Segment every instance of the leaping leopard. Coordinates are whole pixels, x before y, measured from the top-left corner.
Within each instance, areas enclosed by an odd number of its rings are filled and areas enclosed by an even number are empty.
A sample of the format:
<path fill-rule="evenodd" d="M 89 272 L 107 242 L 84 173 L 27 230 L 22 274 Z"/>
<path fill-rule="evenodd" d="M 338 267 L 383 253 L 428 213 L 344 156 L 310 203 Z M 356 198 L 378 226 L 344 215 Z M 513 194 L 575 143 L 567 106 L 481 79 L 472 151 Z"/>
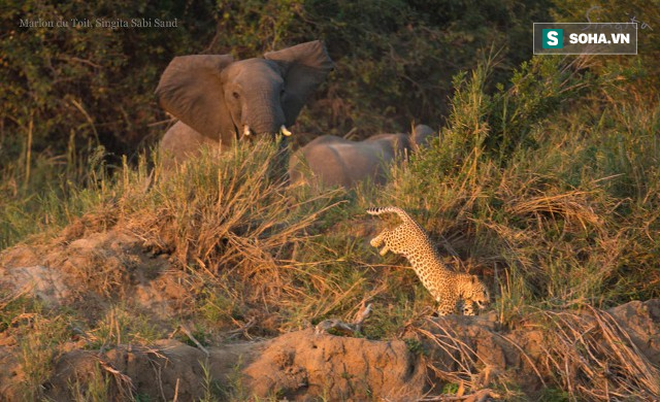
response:
<path fill-rule="evenodd" d="M 426 231 L 401 208 L 391 206 L 366 209 L 369 215 L 379 215 L 387 213 L 396 213 L 403 223 L 393 229 L 386 229 L 369 242 L 375 248 L 383 247 L 380 251 L 380 256 L 385 255 L 388 251 L 403 255 L 409 262 L 424 286 L 432 295 L 439 304 L 437 313 L 442 316 L 454 313 L 460 300 L 463 300 L 463 315 L 474 315 L 474 303 L 483 309 L 489 301 L 489 293 L 485 285 L 480 281 L 476 275 L 451 271 L 442 263 L 436 248 L 432 243 Z"/>

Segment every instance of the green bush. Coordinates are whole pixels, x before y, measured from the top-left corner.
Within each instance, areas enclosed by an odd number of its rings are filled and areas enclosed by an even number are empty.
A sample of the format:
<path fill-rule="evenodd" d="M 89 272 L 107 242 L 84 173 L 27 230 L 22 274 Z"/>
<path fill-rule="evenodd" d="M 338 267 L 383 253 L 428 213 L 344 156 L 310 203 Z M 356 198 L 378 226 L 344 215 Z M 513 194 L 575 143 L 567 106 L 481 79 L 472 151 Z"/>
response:
<path fill-rule="evenodd" d="M 514 74 L 508 87 L 501 86 L 490 96 L 485 89 L 490 68 L 487 60 L 470 74 L 457 74 L 451 112 L 445 126 L 427 151 L 415 155 L 408 163 L 393 169 L 393 182 L 378 197 L 382 205 L 393 203 L 413 211 L 433 235 L 453 239 L 445 252 L 452 252 L 465 261 L 476 262 L 480 272 L 497 277 L 495 286 L 500 287 L 503 311 L 511 311 L 534 302 L 564 305 L 576 301 L 610 305 L 636 298 L 658 297 L 658 269 L 652 261 L 657 261 L 660 226 L 656 212 L 659 206 L 659 148 L 652 145 L 658 142 L 659 109 L 657 104 L 640 104 L 622 100 L 601 100 L 598 96 L 603 86 L 624 89 L 628 83 L 608 75 L 596 75 L 586 70 L 581 58 L 565 59 L 555 58 L 533 58 Z"/>
<path fill-rule="evenodd" d="M 450 251 L 468 261 L 495 260 L 479 268 L 484 274 L 496 276 L 507 306 L 515 309 L 524 300 L 564 302 L 571 300 L 614 301 L 658 295 L 651 279 L 657 254 L 658 167 L 657 133 L 660 126 L 658 103 L 637 101 L 654 93 L 639 84 L 638 78 L 657 68 L 648 57 L 624 67 L 628 75 L 621 75 L 615 59 L 541 57 L 522 62 L 507 81 L 501 76 L 521 53 L 492 50 L 475 58 L 481 47 L 511 15 L 509 2 L 467 11 L 464 3 L 426 4 L 395 2 L 330 3 L 308 2 L 204 4 L 212 9 L 207 24 L 175 32 L 172 43 L 163 42 L 157 31 L 145 31 L 131 53 L 126 50 L 134 31 L 14 30 L 1 41 L 7 60 L 29 59 L 29 63 L 3 63 L 2 74 L 17 79 L 4 88 L 3 144 L 20 157 L 4 167 L 0 203 L 0 245 L 5 247 L 32 233 L 60 227 L 76 216 L 127 195 L 126 184 L 112 179 L 102 143 L 105 135 L 118 133 L 120 122 L 107 125 L 91 115 L 65 112 L 79 99 L 110 111 L 105 118 L 118 114 L 113 108 L 158 112 L 146 91 L 174 52 L 228 52 L 243 57 L 317 37 L 325 39 L 338 68 L 300 123 L 310 131 L 346 130 L 350 126 L 376 131 L 409 114 L 387 111 L 391 105 L 422 111 L 429 100 L 436 118 L 442 115 L 441 96 L 449 87 L 432 60 L 463 60 L 457 65 L 478 62 L 474 70 L 454 75 L 446 122 L 429 149 L 392 171 L 391 184 L 376 191 L 368 186 L 346 198 L 345 208 L 328 214 L 328 219 L 316 228 L 321 234 L 358 212 L 363 204 L 397 204 L 413 212 L 434 235 L 446 234 L 456 240 Z M 342 255 L 346 262 L 366 251 L 334 233 L 322 238 L 330 254 L 322 256 L 311 249 L 297 257 L 306 262 Z M 171 202 L 172 220 L 187 240 L 208 220 L 200 203 L 200 214 L 184 215 Z M 187 185 L 210 186 L 204 165 L 174 181 L 181 206 L 188 203 Z M 121 15 L 195 16 L 199 9 L 150 9 L 148 5 L 132 4 Z M 47 4 L 28 3 L 7 13 L 5 21 L 29 15 L 38 16 L 54 8 Z M 360 274 L 348 275 L 345 261 L 332 267 L 337 272 L 328 276 L 338 288 L 347 289 L 341 277 L 352 277 L 350 288 L 364 279 Z M 206 255 L 203 264 L 215 264 L 213 243 L 181 245 L 182 249 Z M 106 85 L 108 92 L 140 88 L 138 98 L 103 95 Z M 26 143 L 6 134 L 12 129 L 33 134 Z M 149 64 L 149 55 L 156 61 L 134 76 L 120 74 L 136 66 Z M 428 80 L 416 94 L 406 76 Z M 144 55 L 138 51 L 155 40 L 168 48 L 152 47 Z M 41 58 L 27 58 L 30 47 L 39 47 Z M 317 307 L 317 318 L 336 309 Z M 136 58 L 112 58 L 122 50 Z M 149 206 L 127 202 L 134 212 Z M 146 177 L 146 163 L 141 163 L 139 177 Z M 130 85 L 142 75 L 143 88 Z M 50 86 L 48 80 L 61 75 L 62 81 Z M 64 146 L 55 140 L 68 131 Z M 469 46 L 447 46 L 463 39 Z M 52 147 L 40 148 L 46 140 L 54 140 Z M 207 37 L 194 42 L 193 33 Z M 346 120 L 334 121 L 333 112 Z M 241 35 L 219 35 L 235 31 Z"/>
<path fill-rule="evenodd" d="M 514 328 L 525 313 L 577 306 L 607 307 L 630 300 L 660 297 L 660 108 L 657 91 L 657 44 L 652 31 L 643 32 L 640 57 L 529 57 L 531 20 L 545 20 L 546 3 L 488 1 L 477 6 L 467 1 L 259 1 L 182 4 L 133 2 L 87 4 L 73 0 L 56 8 L 52 2 L 12 2 L 0 11 L 0 80 L 0 250 L 25 239 L 31 234 L 53 235 L 78 218 L 87 233 L 115 227 L 138 236 L 149 253 L 168 255 L 167 268 L 184 288 L 185 304 L 155 329 L 149 315 L 125 316 L 133 294 L 110 300 L 92 279 L 84 285 L 114 306 L 106 320 L 93 320 L 77 304 L 42 314 L 40 306 L 20 295 L 2 295 L 0 332 L 20 334 L 20 363 L 26 375 L 25 398 L 40 398 L 44 380 L 50 375 L 52 358 L 70 341 L 69 323 L 76 322 L 105 345 L 125 338 L 144 343 L 185 322 L 193 323 L 195 337 L 207 343 L 219 342 L 224 331 L 241 326 L 253 336 L 271 336 L 336 317 L 350 322 L 362 304 L 372 303 L 375 311 L 363 328 L 365 338 L 392 338 L 428 312 L 434 301 L 404 260 L 393 255 L 383 259 L 366 239 L 382 223 L 364 215 L 365 206 L 400 205 L 419 221 L 457 270 L 477 273 L 490 285 L 501 324 Z M 163 180 L 157 153 L 119 160 L 121 150 L 136 151 L 142 138 L 156 138 L 165 126 L 154 124 L 166 118 L 151 96 L 161 71 L 175 54 L 232 52 L 239 59 L 315 38 L 324 39 L 338 67 L 298 121 L 303 141 L 317 133 L 362 136 L 379 131 L 406 130 L 412 119 L 441 127 L 429 147 L 390 169 L 390 182 L 381 188 L 366 184 L 353 191 L 290 188 L 266 175 L 275 152 L 274 144 L 241 144 L 221 158 L 206 154 Z M 87 30 L 17 29 L 17 19 L 70 14 L 84 16 L 179 18 L 180 30 Z M 583 2 L 555 0 L 554 18 L 577 20 L 590 5 Z M 600 20 L 618 20 L 623 6 L 609 2 L 601 11 Z M 575 391 L 558 386 L 541 396 L 545 400 L 564 399 Z M 638 15 L 643 21 L 657 20 L 654 8 Z M 407 342 L 411 352 L 421 352 L 418 343 Z M 66 239 L 86 234 L 67 230 Z M 455 392 L 455 384 L 446 384 L 445 393 Z M 89 337 L 87 347 L 100 346 Z"/>
<path fill-rule="evenodd" d="M 71 138 L 78 144 L 84 144 L 89 138 L 113 152 L 128 151 L 148 134 L 148 125 L 158 120 L 160 113 L 153 99 L 153 92 L 162 71 L 174 54 L 201 50 L 204 42 L 210 39 L 215 28 L 214 4 L 210 2 L 197 2 L 195 7 L 172 2 L 155 4 L 143 1 L 98 2 L 94 3 L 72 0 L 64 3 L 39 1 L 15 2 L 10 0 L 0 15 L 0 25 L 5 33 L 0 40 L 0 77 L 2 81 L 0 146 L 5 150 L 5 157 L 25 153 L 25 138 L 30 134 L 33 153 L 49 149 L 56 155 L 64 152 Z M 129 28 L 112 29 L 94 26 L 97 18 L 109 22 L 141 17 L 169 20 L 176 18 L 183 29 L 147 29 Z M 20 28 L 19 21 L 26 20 L 54 21 L 63 20 L 70 24 L 67 28 L 32 27 Z M 93 27 L 73 27 L 70 21 L 74 19 L 89 19 Z"/>
<path fill-rule="evenodd" d="M 0 205 L 2 209 L 0 246 L 6 246 L 43 226 L 29 224 L 30 214 L 46 209 L 43 204 L 56 206 L 80 184 L 95 186 L 94 172 L 100 149 L 112 173 L 126 152 L 132 162 L 142 146 L 153 144 L 165 130 L 167 119 L 152 95 L 162 72 L 173 56 L 197 53 L 230 53 L 238 58 L 255 57 L 267 51 L 314 39 L 324 39 L 337 68 L 302 114 L 297 127 L 299 145 L 320 134 L 351 134 L 359 138 L 378 132 L 408 131 L 412 120 L 438 126 L 443 119 L 453 73 L 475 66 L 482 47 L 494 46 L 501 50 L 494 78 L 499 79 L 530 54 L 527 37 L 531 28 L 525 21 L 546 16 L 546 5 L 537 2 L 489 1 L 478 7 L 467 1 L 367 1 L 363 2 L 298 0 L 227 2 L 200 1 L 194 3 L 131 1 L 93 3 L 71 0 L 64 3 L 10 0 L 0 12 L 0 26 L 5 35 L 0 36 L 0 146 Z M 108 23 L 135 18 L 155 18 L 179 21 L 176 29 L 140 28 L 19 28 L 20 20 L 68 21 L 88 18 L 94 26 L 98 17 Z M 59 221 L 48 214 L 38 217 L 46 225 Z M 77 214 L 74 209 L 60 216 Z"/>
<path fill-rule="evenodd" d="M 90 140 L 114 153 L 134 152 L 139 141 L 157 138 L 165 126 L 156 124 L 165 116 L 154 101 L 153 91 L 165 66 L 176 55 L 196 53 L 231 53 L 237 57 L 254 57 L 266 51 L 317 38 L 324 39 L 337 65 L 336 72 L 317 97 L 318 101 L 301 119 L 302 132 L 343 134 L 356 127 L 360 136 L 383 130 L 407 130 L 412 120 L 436 124 L 440 122 L 452 75 L 459 70 L 474 67 L 479 50 L 492 44 L 506 48 L 504 69 L 509 69 L 528 57 L 530 50 L 525 40 L 530 28 L 524 21 L 545 16 L 545 8 L 532 2 L 521 8 L 517 2 L 488 2 L 477 8 L 465 1 L 409 2 L 400 1 L 330 2 L 321 1 L 233 2 L 156 3 L 127 1 L 91 3 L 71 0 L 62 4 L 50 2 L 9 2 L 0 15 L 0 25 L 7 34 L 0 38 L 0 79 L 4 82 L 0 99 L 0 146 L 3 151 L 2 163 L 26 156 L 28 145 L 35 154 L 48 149 L 54 156 L 64 153 L 72 139 L 79 149 Z M 101 18 L 108 22 L 138 18 L 178 19 L 178 29 L 145 28 L 19 28 L 19 20 L 73 20 Z"/>
<path fill-rule="evenodd" d="M 587 21 L 596 22 L 638 22 L 638 54 L 634 56 L 618 56 L 596 57 L 589 61 L 591 69 L 598 72 L 602 76 L 609 76 L 617 82 L 625 81 L 626 85 L 604 85 L 599 95 L 606 100 L 619 100 L 624 99 L 640 102 L 650 103 L 657 102 L 657 89 L 660 83 L 660 49 L 660 38 L 658 32 L 660 16 L 660 9 L 656 3 L 643 0 L 632 0 L 624 3 L 614 0 L 607 0 L 596 3 L 591 3 L 578 0 L 553 0 L 552 19 L 561 22 Z"/>

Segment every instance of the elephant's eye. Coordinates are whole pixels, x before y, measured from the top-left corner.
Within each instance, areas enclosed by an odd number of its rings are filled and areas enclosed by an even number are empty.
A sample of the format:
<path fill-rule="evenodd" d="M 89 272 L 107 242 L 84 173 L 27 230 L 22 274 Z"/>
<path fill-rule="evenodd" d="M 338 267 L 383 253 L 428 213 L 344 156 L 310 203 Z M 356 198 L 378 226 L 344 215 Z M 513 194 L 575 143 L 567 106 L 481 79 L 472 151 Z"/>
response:
<path fill-rule="evenodd" d="M 240 97 L 239 93 L 235 91 L 231 93 L 233 94 L 232 95 L 234 99 L 239 99 Z"/>
<path fill-rule="evenodd" d="M 280 91 L 280 97 L 283 97 L 285 95 L 285 91 L 283 87 Z"/>

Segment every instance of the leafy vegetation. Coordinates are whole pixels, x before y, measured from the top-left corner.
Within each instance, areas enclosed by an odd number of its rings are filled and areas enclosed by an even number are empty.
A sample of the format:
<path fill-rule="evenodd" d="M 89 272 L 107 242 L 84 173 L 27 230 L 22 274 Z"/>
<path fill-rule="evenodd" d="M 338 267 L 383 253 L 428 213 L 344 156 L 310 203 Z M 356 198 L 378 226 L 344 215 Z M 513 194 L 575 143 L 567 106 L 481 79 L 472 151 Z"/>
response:
<path fill-rule="evenodd" d="M 57 203 L 57 199 L 74 190 L 70 186 L 89 181 L 89 166 L 96 166 L 97 149 L 105 150 L 105 162 L 114 169 L 121 166 L 121 154 L 127 154 L 134 165 L 139 151 L 155 143 L 169 122 L 152 95 L 162 71 L 175 55 L 201 53 L 230 53 L 238 58 L 256 57 L 264 52 L 313 39 L 323 39 L 336 63 L 335 72 L 303 113 L 296 128 L 301 144 L 319 133 L 343 135 L 349 132 L 357 139 L 376 132 L 409 130 L 411 120 L 437 126 L 443 119 L 446 101 L 451 89 L 449 78 L 456 72 L 473 67 L 481 48 L 491 44 L 502 49 L 503 60 L 498 71 L 499 77 L 529 56 L 530 48 L 520 45 L 530 30 L 521 21 L 545 18 L 547 6 L 528 0 L 523 14 L 515 1 L 489 2 L 483 9 L 472 7 L 470 2 L 441 1 L 426 3 L 397 1 L 334 2 L 293 0 L 224 2 L 198 1 L 190 3 L 133 1 L 90 3 L 73 0 L 61 4 L 48 1 L 8 2 L 0 14 L 0 82 L 0 196 L 0 208 L 2 212 L 0 246 L 6 246 L 31 233 L 41 232 L 44 227 L 63 222 L 48 220 L 27 230 L 23 224 L 25 211 L 37 212 L 42 203 Z M 120 20 L 144 19 L 178 20 L 177 29 L 141 28 L 96 28 L 96 18 L 107 25 Z M 43 27 L 19 28 L 20 20 L 66 21 L 71 28 L 63 29 Z M 92 27 L 73 27 L 73 19 L 89 19 Z"/>
<path fill-rule="evenodd" d="M 660 106 L 657 93 L 658 47 L 651 31 L 641 33 L 640 58 L 529 57 L 527 21 L 546 19 L 547 5 L 534 2 L 486 2 L 480 9 L 459 1 L 420 2 L 412 1 L 322 2 L 295 1 L 174 4 L 154 5 L 148 2 L 90 3 L 72 1 L 57 10 L 48 1 L 12 4 L 0 13 L 0 78 L 0 249 L 22 242 L 45 241 L 80 219 L 93 222 L 87 231 L 125 230 L 142 239 L 148 252 L 169 257 L 168 264 L 180 273 L 187 300 L 175 317 L 153 324 L 112 295 L 123 294 L 121 277 L 109 289 L 106 283 L 93 283 L 91 273 L 80 273 L 109 305 L 103 315 L 90 315 L 81 307 L 46 310 L 26 295 L 3 295 L 0 304 L 0 335 L 22 338 L 20 364 L 25 375 L 25 398 L 38 398 L 53 357 L 81 330 L 86 348 L 105 348 L 124 342 L 147 343 L 186 324 L 204 344 L 239 336 L 272 336 L 332 317 L 350 320 L 363 303 L 374 303 L 374 313 L 363 330 L 366 338 L 392 338 L 414 318 L 428 313 L 433 301 L 404 261 L 391 255 L 383 259 L 368 244 L 371 227 L 382 223 L 363 214 L 365 207 L 392 204 L 408 210 L 431 234 L 451 266 L 480 274 L 490 284 L 501 323 L 513 327 L 528 313 L 560 308 L 608 307 L 630 300 L 660 298 Z M 338 68 L 299 121 L 302 132 L 364 135 L 381 131 L 405 130 L 412 120 L 436 124 L 440 131 L 428 148 L 391 170 L 389 184 L 379 189 L 367 184 L 355 190 L 290 188 L 266 174 L 275 151 L 271 143 L 242 144 L 220 159 L 208 154 L 164 178 L 157 155 L 135 145 L 161 132 L 163 115 L 150 96 L 160 73 L 174 54 L 226 51 L 243 58 L 312 38 L 324 38 Z M 16 19 L 71 14 L 75 8 L 81 14 L 130 19 L 141 15 L 180 19 L 182 30 L 65 30 L 16 28 Z M 72 383 L 72 396 L 102 400 L 108 385 L 99 368 L 89 389 Z M 582 2 L 556 1 L 552 13 L 556 19 L 576 18 L 587 10 Z M 542 398 L 547 400 L 576 398 L 560 379 Z M 615 4 L 602 8 L 600 18 L 616 20 L 623 10 Z M 219 392 L 207 373 L 204 385 L 209 401 Z M 655 13 L 634 2 L 639 18 L 653 20 Z M 555 348 L 568 354 L 572 338 Z M 421 354 L 421 344 L 409 342 L 409 350 Z M 133 157 L 118 157 L 129 148 Z"/>

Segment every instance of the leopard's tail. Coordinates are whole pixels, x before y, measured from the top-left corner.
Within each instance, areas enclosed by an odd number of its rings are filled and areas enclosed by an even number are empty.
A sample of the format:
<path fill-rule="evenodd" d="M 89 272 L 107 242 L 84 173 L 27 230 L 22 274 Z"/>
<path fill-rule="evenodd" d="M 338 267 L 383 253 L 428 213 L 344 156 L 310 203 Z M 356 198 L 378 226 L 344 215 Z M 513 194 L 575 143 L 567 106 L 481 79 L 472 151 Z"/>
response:
<path fill-rule="evenodd" d="M 371 215 L 379 215 L 389 213 L 396 213 L 402 221 L 407 222 L 411 222 L 417 225 L 413 218 L 408 215 L 404 210 L 398 207 L 390 206 L 385 207 L 375 207 L 369 208 L 365 211 Z"/>

